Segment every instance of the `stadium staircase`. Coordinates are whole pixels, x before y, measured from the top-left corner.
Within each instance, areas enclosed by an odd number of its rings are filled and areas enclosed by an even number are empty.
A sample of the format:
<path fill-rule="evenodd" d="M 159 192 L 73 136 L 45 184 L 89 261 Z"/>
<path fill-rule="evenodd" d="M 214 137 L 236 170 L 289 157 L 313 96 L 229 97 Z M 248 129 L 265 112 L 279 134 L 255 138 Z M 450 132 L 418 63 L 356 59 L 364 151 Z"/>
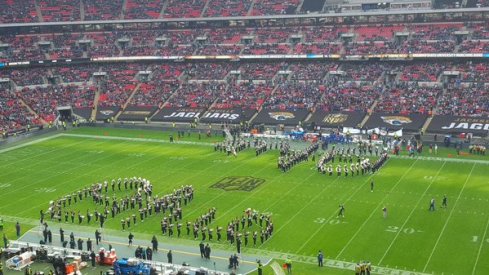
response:
<path fill-rule="evenodd" d="M 207 11 L 209 4 L 210 0 L 207 0 L 201 12 L 200 17 L 204 17 L 206 11 Z"/>
<path fill-rule="evenodd" d="M 248 11 L 246 15 L 249 16 L 253 15 L 252 14 L 253 8 L 254 10 L 254 5 L 257 0 L 253 0 Z"/>
<path fill-rule="evenodd" d="M 130 95 L 119 112 L 117 113 L 115 117 L 115 122 L 116 120 L 117 122 L 118 118 L 127 107 L 131 101 L 136 92 L 138 91 L 142 83 L 138 83 L 131 93 Z"/>
<path fill-rule="evenodd" d="M 302 7 L 304 3 L 304 0 L 301 0 L 295 11 L 295 14 L 300 14 L 301 12 Z"/>
<path fill-rule="evenodd" d="M 122 8 L 121 12 L 120 19 L 124 19 L 125 17 L 125 15 L 127 11 L 127 0 L 123 0 Z"/>
<path fill-rule="evenodd" d="M 43 124 L 49 124 L 41 117 L 27 104 L 25 102 L 22 98 L 19 98 L 19 101 L 29 112 L 30 113 L 35 117 L 39 118 L 40 122 Z"/>
<path fill-rule="evenodd" d="M 376 107 L 378 103 L 378 99 L 376 100 L 375 100 L 371 107 L 368 109 L 370 110 L 367 114 L 362 121 L 359 126 L 359 128 L 363 128 L 365 124 L 368 120 L 369 119 L 371 114 Z"/>
<path fill-rule="evenodd" d="M 162 19 L 164 18 L 164 15 L 167 7 L 169 3 L 169 1 L 164 1 L 159 15 L 159 18 Z"/>
<path fill-rule="evenodd" d="M 84 1 L 82 0 L 80 0 L 80 15 L 81 21 L 84 21 L 85 19 L 85 8 Z"/>
<path fill-rule="evenodd" d="M 44 18 L 43 18 L 42 14 L 38 1 L 35 1 L 35 9 L 40 22 L 44 22 Z"/>
<path fill-rule="evenodd" d="M 433 116 L 429 116 L 428 118 L 421 129 L 421 130 L 422 133 L 426 133 L 426 131 L 428 128 L 433 118 Z"/>
<path fill-rule="evenodd" d="M 94 121 L 96 120 L 96 116 L 98 107 L 98 104 L 100 96 L 100 85 L 95 92 L 94 100 L 93 102 L 93 106 L 90 118 Z"/>

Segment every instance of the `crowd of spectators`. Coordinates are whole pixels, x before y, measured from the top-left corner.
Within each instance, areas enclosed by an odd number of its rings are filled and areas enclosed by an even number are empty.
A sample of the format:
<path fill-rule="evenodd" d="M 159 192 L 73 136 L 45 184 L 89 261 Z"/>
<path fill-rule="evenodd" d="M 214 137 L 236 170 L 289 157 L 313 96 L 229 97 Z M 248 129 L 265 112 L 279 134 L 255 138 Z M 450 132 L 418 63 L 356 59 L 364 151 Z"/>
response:
<path fill-rule="evenodd" d="M 28 111 L 21 103 L 19 99 L 12 91 L 9 82 L 2 82 L 0 85 L 0 134 L 6 132 L 19 130 L 23 128 L 28 125 L 35 125 L 39 123 L 39 120 L 37 119 L 31 114 Z"/>
<path fill-rule="evenodd" d="M 296 54 L 340 54 L 341 52 L 341 44 L 337 43 L 319 43 L 315 44 L 307 43 L 298 43 L 293 49 L 293 53 Z"/>
<path fill-rule="evenodd" d="M 397 86 L 384 91 L 381 98 L 376 106 L 376 110 L 380 110 L 383 112 L 404 114 L 405 115 L 413 113 L 431 114 L 437 103 L 437 99 L 442 94 L 442 89 L 437 86 L 432 87 L 426 86 L 418 86 L 417 84 L 401 82 Z"/>
<path fill-rule="evenodd" d="M 301 109 L 312 109 L 316 102 L 320 100 L 322 92 L 320 91 L 324 90 L 324 85 L 316 85 L 310 82 L 298 82 L 294 81 L 290 82 L 286 80 L 285 82 L 279 83 L 273 94 L 264 102 L 263 107 L 270 109 L 290 110 Z"/>
<path fill-rule="evenodd" d="M 120 18 L 122 12 L 122 8 L 123 0 L 109 0 L 111 1 L 103 0 L 83 0 L 85 12 L 85 17 L 84 17 L 86 21 L 97 20 L 116 20 Z"/>
<path fill-rule="evenodd" d="M 480 62 L 466 62 L 464 63 L 459 63 L 455 65 L 455 70 L 460 72 L 460 78 L 462 82 L 468 82 L 489 83 L 489 64 Z"/>
<path fill-rule="evenodd" d="M 337 71 L 339 64 L 337 63 L 330 63 L 316 62 L 314 63 L 300 63 L 292 64 L 289 68 L 292 73 L 291 79 L 295 80 L 314 81 L 319 82 L 323 80 L 330 71 Z"/>
<path fill-rule="evenodd" d="M 169 0 L 166 8 L 164 12 L 164 18 L 188 18 L 201 17 L 202 12 L 206 4 L 207 0 Z"/>
<path fill-rule="evenodd" d="M 9 0 L 1 0 L 0 4 L 3 9 L 0 15 L 0 23 L 27 23 L 40 21 L 39 15 L 36 9 L 36 1 L 44 22 L 57 22 L 87 20 L 145 19 L 172 18 L 221 17 L 240 16 L 259 16 L 289 14 L 299 14 L 304 12 L 299 9 L 303 0 L 211 0 L 129 0 L 125 1 L 121 0 L 108 1 L 100 0 L 27 0 L 20 1 Z M 406 30 L 403 26 L 378 24 L 374 26 L 356 26 L 354 31 L 360 34 L 359 39 L 380 41 L 391 38 L 394 32 Z M 444 32 L 459 28 L 462 24 L 439 24 L 435 26 L 420 26 L 408 29 L 427 33 Z M 489 6 L 489 0 L 468 0 L 467 7 L 483 6 Z"/>
<path fill-rule="evenodd" d="M 226 84 L 213 81 L 199 83 L 195 82 L 189 83 L 183 83 L 180 88 L 168 101 L 167 107 L 171 107 L 200 108 L 209 108 L 218 97 L 224 92 L 226 88 Z"/>
<path fill-rule="evenodd" d="M 445 69 L 450 69 L 449 64 L 441 63 L 417 63 L 413 64 L 401 66 L 402 71 L 400 77 L 401 81 L 414 81 L 433 82 L 437 82 L 438 78 L 442 71 L 447 70 Z"/>
<path fill-rule="evenodd" d="M 219 109 L 235 109 L 254 110 L 258 110 L 262 106 L 264 102 L 270 95 L 273 89 L 273 86 L 262 83 L 254 83 L 251 81 L 245 81 L 238 83 L 235 81 L 230 84 L 226 90 L 218 97 L 214 108 Z"/>
<path fill-rule="evenodd" d="M 106 78 L 102 78 L 101 80 L 97 81 L 100 86 L 99 106 L 108 107 L 121 107 L 126 103 L 128 98 L 135 89 L 137 85 L 138 81 L 136 77 L 139 71 L 143 71 L 147 68 L 142 64 L 119 64 L 115 65 L 109 65 L 102 68 L 102 72 L 106 72 L 107 74 Z"/>
<path fill-rule="evenodd" d="M 191 79 L 198 80 L 223 80 L 229 72 L 235 68 L 235 64 L 225 63 L 196 63 L 194 64 L 188 64 L 185 70 L 186 75 Z"/>
<path fill-rule="evenodd" d="M 76 21 L 81 21 L 80 0 L 40 0 L 39 3 L 41 13 L 45 22 L 53 22 Z"/>
<path fill-rule="evenodd" d="M 54 85 L 44 86 L 26 87 L 17 92 L 17 96 L 23 99 L 25 103 L 31 107 L 39 116 L 47 122 L 53 121 L 56 117 L 57 109 L 58 106 L 71 106 L 74 108 L 93 107 L 93 103 L 95 91 L 95 87 L 88 85 L 77 86 L 79 85 L 69 84 L 71 85 Z"/>
<path fill-rule="evenodd" d="M 99 70 L 99 67 L 94 65 L 79 65 L 75 66 L 63 66 L 55 67 L 51 68 L 52 74 L 54 76 L 59 76 L 64 83 L 86 82 L 90 81 L 90 79 L 93 75 L 93 73 Z"/>
<path fill-rule="evenodd" d="M 467 41 L 463 41 L 459 48 L 459 52 L 470 53 L 485 53 L 489 52 L 489 39 L 488 41 L 470 40 L 465 40 Z"/>
<path fill-rule="evenodd" d="M 126 3 L 125 10 L 124 19 L 155 19 L 159 18 L 162 8 L 163 0 L 150 0 L 152 1 L 144 0 L 126 0 L 125 3 Z"/>
<path fill-rule="evenodd" d="M 129 105 L 136 106 L 151 107 L 156 106 L 161 107 L 166 101 L 179 87 L 178 81 L 173 80 L 165 81 L 160 80 L 162 79 L 158 79 L 147 83 L 142 83 L 137 91 L 131 99 Z"/>
<path fill-rule="evenodd" d="M 0 23 L 25 23 L 38 22 L 39 20 L 35 5 L 35 0 L 25 0 L 21 1 L 15 0 L 0 0 L 0 5 L 1 9 L 0 16 Z"/>
<path fill-rule="evenodd" d="M 41 60 L 48 59 L 88 57 L 138 56 L 155 55 L 227 55 L 250 54 L 335 54 L 358 55 L 392 53 L 410 54 L 415 53 L 450 53 L 454 52 L 471 53 L 481 53 L 489 51 L 489 43 L 485 40 L 487 33 L 485 25 L 468 25 L 469 35 L 456 38 L 454 32 L 461 29 L 461 25 L 455 24 L 425 24 L 423 25 L 364 27 L 351 27 L 311 26 L 284 28 L 273 27 L 259 28 L 226 28 L 154 30 L 124 30 L 78 33 L 56 33 L 37 35 L 33 34 L 13 35 L 0 35 L 0 42 L 5 45 L 0 48 L 0 60 L 7 61 Z M 407 39 L 401 40 L 393 37 L 393 33 L 404 30 L 411 35 Z M 341 33 L 354 33 L 352 40 L 348 42 L 341 38 Z M 147 3 L 136 6 L 145 9 L 153 4 Z M 474 28 L 474 34 L 470 37 L 470 28 Z"/>
<path fill-rule="evenodd" d="M 329 111 L 378 111 L 403 114 L 417 113 L 479 116 L 488 114 L 488 92 L 483 83 L 489 83 L 488 64 L 481 62 L 418 62 L 408 63 L 374 62 L 317 62 L 270 62 L 266 63 L 248 62 L 243 63 L 210 62 L 153 64 L 124 63 L 97 65 L 58 66 L 0 71 L 0 78 L 10 78 L 15 85 L 11 90 L 7 84 L 0 84 L 1 91 L 6 99 L 0 100 L 2 120 L 11 116 L 22 123 L 32 123 L 33 116 L 23 112 L 24 108 L 17 99 L 21 99 L 45 121 L 52 121 L 55 117 L 57 107 L 67 105 L 77 108 L 92 108 L 96 89 L 100 90 L 99 107 L 120 107 L 124 106 L 155 107 L 176 107 L 230 109 L 258 110 L 262 108 L 285 110 L 306 109 L 311 111 L 318 109 Z M 441 73 L 446 70 L 459 71 L 460 75 L 453 75 L 448 86 L 442 83 Z M 388 85 L 384 77 L 386 73 L 399 76 Z M 107 72 L 106 76 L 93 76 L 94 72 Z M 0 122 L 0 128 L 11 127 Z M 20 111 L 11 111 L 16 107 Z"/>
<path fill-rule="evenodd" d="M 27 68 L 23 69 L 0 70 L 0 78 L 9 78 L 15 82 L 19 86 L 39 85 L 45 83 L 46 69 L 44 68 Z"/>
<path fill-rule="evenodd" d="M 317 106 L 321 109 L 328 112 L 339 111 L 352 111 L 367 112 L 372 106 L 375 101 L 379 98 L 383 90 L 383 85 L 365 85 L 357 84 L 354 82 L 349 82 L 347 83 L 342 83 L 325 87 L 323 94 L 324 94 Z"/>
<path fill-rule="evenodd" d="M 251 0 L 208 0 L 207 8 L 204 13 L 204 17 L 219 17 L 240 16 L 246 16 L 250 9 L 251 5 L 253 1 Z"/>
<path fill-rule="evenodd" d="M 241 78 L 245 80 L 264 80 L 271 81 L 276 74 L 279 70 L 287 67 L 287 64 L 281 63 L 272 63 L 268 64 L 256 63 L 246 63 L 240 66 Z"/>
<path fill-rule="evenodd" d="M 485 116 L 489 115 L 489 93 L 486 87 L 478 85 L 471 85 L 468 87 L 453 87 L 445 90 L 438 100 L 437 105 L 437 113 L 440 114 L 463 116 Z"/>
<path fill-rule="evenodd" d="M 297 8 L 301 2 L 301 0 L 267 0 L 263 1 L 255 1 L 251 15 L 255 16 L 264 15 L 290 14 L 295 14 Z"/>

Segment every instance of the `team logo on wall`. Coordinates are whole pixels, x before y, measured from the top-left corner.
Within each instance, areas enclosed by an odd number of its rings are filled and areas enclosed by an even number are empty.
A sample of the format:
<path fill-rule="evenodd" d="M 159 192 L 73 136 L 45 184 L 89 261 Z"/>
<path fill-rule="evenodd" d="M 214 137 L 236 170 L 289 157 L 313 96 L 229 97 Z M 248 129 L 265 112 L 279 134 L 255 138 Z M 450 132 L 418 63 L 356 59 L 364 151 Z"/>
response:
<path fill-rule="evenodd" d="M 327 124 L 341 124 L 345 122 L 348 118 L 348 116 L 347 114 L 343 114 L 340 113 L 336 114 L 330 114 L 326 115 L 323 119 L 323 122 Z"/>
<path fill-rule="evenodd" d="M 232 177 L 227 177 L 220 180 L 216 183 L 211 186 L 213 188 L 217 188 L 222 189 L 226 191 L 251 191 L 259 186 L 265 182 L 265 179 L 256 178 L 248 176 L 230 176 Z"/>
<path fill-rule="evenodd" d="M 270 112 L 269 114 L 271 118 L 272 118 L 278 121 L 283 121 L 288 119 L 292 119 L 296 117 L 295 116 L 293 113 L 289 112 Z"/>
<path fill-rule="evenodd" d="M 109 116 L 115 113 L 114 112 L 113 110 L 101 110 L 100 113 L 106 116 Z"/>
<path fill-rule="evenodd" d="M 400 126 L 404 124 L 408 124 L 412 122 L 412 121 L 409 117 L 399 116 L 382 116 L 381 119 L 386 123 L 396 126 Z"/>

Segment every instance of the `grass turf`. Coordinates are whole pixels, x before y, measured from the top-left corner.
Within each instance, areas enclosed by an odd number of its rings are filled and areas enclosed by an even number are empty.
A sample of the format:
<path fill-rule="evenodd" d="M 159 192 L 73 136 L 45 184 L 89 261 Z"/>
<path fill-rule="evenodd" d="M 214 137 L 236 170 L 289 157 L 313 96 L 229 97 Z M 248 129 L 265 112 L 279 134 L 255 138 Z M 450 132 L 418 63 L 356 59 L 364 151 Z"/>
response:
<path fill-rule="evenodd" d="M 295 257 L 294 274 L 345 274 L 344 270 L 326 268 L 318 269 L 310 260 L 321 248 L 326 258 L 355 262 L 367 259 L 375 265 L 440 274 L 489 274 L 489 238 L 486 227 L 489 222 L 488 185 L 489 168 L 487 164 L 391 158 L 380 172 L 372 176 L 332 177 L 318 174 L 312 161 L 300 164 L 287 173 L 281 173 L 276 167 L 277 151 L 269 151 L 255 158 L 254 150 L 246 150 L 234 158 L 215 151 L 210 146 L 96 138 L 70 137 L 58 137 L 0 154 L 0 215 L 17 218 L 38 219 L 40 209 L 47 209 L 49 201 L 100 181 L 135 176 L 145 177 L 153 182 L 155 194 L 165 194 L 182 185 L 191 184 L 195 187 L 196 199 L 183 209 L 184 221 L 192 221 L 211 207 L 217 207 L 217 220 L 212 223 L 212 227 L 225 225 L 249 207 L 272 214 L 275 227 L 275 234 L 269 241 L 258 245 L 257 249 Z M 92 128 L 79 128 L 68 133 L 168 140 L 170 133 L 153 131 Z M 263 184 L 250 192 L 221 190 L 209 186 L 228 176 L 250 176 L 266 180 Z M 160 234 L 160 217 L 152 217 L 130 228 L 136 234 Z M 107 220 L 106 227 L 120 230 L 120 218 L 128 216 L 133 212 Z M 199 138 L 194 134 L 183 141 L 213 143 L 222 137 Z M 85 201 L 75 206 L 83 212 L 96 208 L 91 202 Z M 339 220 L 336 216 L 339 203 L 345 203 L 346 217 Z M 456 157 L 453 149 L 440 148 L 438 156 Z M 434 213 L 427 210 L 431 197 L 437 200 L 437 209 Z M 441 198 L 445 193 L 448 197 L 449 208 L 440 210 Z M 381 208 L 388 207 L 388 218 L 383 219 Z M 375 192 L 370 192 L 370 180 L 375 181 Z M 8 234 L 12 237 L 11 224 L 6 223 Z M 257 251 L 245 248 L 243 253 Z M 487 159 L 477 155 L 474 159 Z M 267 269 L 265 274 L 271 274 L 271 269 Z"/>

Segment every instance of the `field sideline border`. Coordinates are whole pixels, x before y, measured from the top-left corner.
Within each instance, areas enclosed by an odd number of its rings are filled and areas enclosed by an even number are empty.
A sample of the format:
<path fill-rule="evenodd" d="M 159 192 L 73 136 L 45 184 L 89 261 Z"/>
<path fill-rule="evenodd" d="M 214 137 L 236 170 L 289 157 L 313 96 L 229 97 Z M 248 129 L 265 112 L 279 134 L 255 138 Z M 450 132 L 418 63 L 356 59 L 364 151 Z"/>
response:
<path fill-rule="evenodd" d="M 290 253 L 284 253 L 271 250 L 267 250 L 254 248 L 247 248 L 250 254 L 254 254 L 260 256 L 269 257 L 273 260 L 284 260 L 288 258 L 295 262 L 312 265 L 317 265 L 317 258 L 312 256 L 299 255 Z M 373 272 L 376 274 L 382 274 L 389 275 L 387 274 L 406 275 L 427 275 L 431 273 L 426 273 L 378 266 L 373 266 Z M 337 269 L 346 270 L 354 270 L 356 263 L 325 258 L 324 261 L 324 266 Z M 24 224 L 34 225 L 35 227 L 23 233 L 23 236 L 29 232 L 39 232 L 39 220 L 31 218 L 20 218 L 9 216 L 2 216 L 6 222 L 12 222 L 19 221 Z M 184 251 L 178 251 L 172 250 L 175 252 L 191 255 L 195 255 L 199 256 L 201 254 Z M 221 250 L 228 250 L 222 244 L 216 243 L 214 247 Z M 88 227 L 84 225 L 80 226 L 74 226 L 76 229 L 88 229 Z M 73 226 L 68 224 L 62 226 L 69 229 Z M 104 229 L 104 231 L 110 231 L 105 233 L 107 234 L 114 229 Z M 251 265 L 256 263 L 247 261 Z M 57 232 L 52 235 L 58 236 Z M 183 240 L 189 242 L 192 240 Z M 127 245 L 125 242 L 121 245 Z M 90 227 L 91 230 L 94 227 Z M 102 242 L 108 242 L 103 240 Z M 138 243 L 137 239 L 135 243 Z M 161 250 L 165 250 L 163 247 Z M 112 241 L 111 243 L 116 243 Z"/>
<path fill-rule="evenodd" d="M 431 260 L 435 252 L 440 240 L 441 239 L 450 220 L 461 196 L 464 191 L 467 184 L 473 172 L 476 165 L 474 164 L 472 167 L 470 172 L 465 181 L 463 186 L 459 193 L 457 198 L 454 203 L 453 208 L 450 210 L 449 215 L 446 219 L 446 220 L 442 229 L 439 235 L 428 259 L 423 269 L 424 273 L 428 267 Z"/>
<path fill-rule="evenodd" d="M 418 200 L 415 206 L 414 206 L 406 219 L 399 229 L 395 236 L 381 258 L 378 263 L 380 265 L 383 261 L 399 236 L 401 232 L 405 227 L 410 220 L 413 214 L 418 208 L 419 205 L 426 195 L 428 191 L 431 187 L 445 166 L 446 162 L 443 162 L 442 166 L 439 168 L 435 176 L 431 179 L 430 183 L 423 193 L 423 194 L 420 195 Z"/>
<path fill-rule="evenodd" d="M 53 139 L 60 137 L 72 137 L 87 138 L 103 140 L 115 140 L 139 142 L 160 143 L 170 143 L 170 141 L 160 139 L 144 138 L 135 138 L 116 136 L 103 136 L 87 134 L 58 133 L 57 134 L 46 137 L 39 138 L 9 147 L 0 150 L 0 154 Z M 469 163 L 473 164 L 472 170 L 477 164 L 489 165 L 489 161 L 483 160 L 450 158 L 444 157 L 429 157 L 421 156 L 413 157 L 389 155 L 395 159 L 405 159 L 431 161 L 455 162 L 462 163 Z M 315 257 L 277 252 L 267 250 L 261 252 L 265 254 L 271 253 L 278 256 L 277 258 L 282 258 L 283 254 L 287 257 L 298 258 L 295 261 L 308 264 L 315 264 L 317 260 Z M 347 262 L 324 258 L 326 266 L 341 269 L 350 269 L 354 267 L 354 263 Z M 379 267 L 375 266 L 375 272 L 379 274 L 394 274 L 391 272 L 396 272 L 396 274 L 429 274 L 384 267 Z M 209 147 L 214 146 L 215 143 L 183 141 L 175 141 L 174 144 L 205 146 Z M 489 219 L 486 227 L 486 231 L 489 224 Z M 443 234 L 443 229 L 440 236 Z M 470 178 L 471 171 L 468 178 Z M 427 263 L 429 265 L 429 259 Z M 459 195 L 460 198 L 461 193 Z"/>
<path fill-rule="evenodd" d="M 55 135 L 34 140 L 10 147 L 2 149 L 0 149 L 0 153 L 6 152 L 41 142 L 52 139 L 60 137 L 71 137 L 90 138 L 97 139 L 116 140 L 120 140 L 142 142 L 167 143 L 171 143 L 170 141 L 158 139 L 146 138 L 135 138 L 115 136 L 105 136 L 85 134 L 80 134 L 60 133 Z M 439 157 L 415 156 L 416 157 L 402 156 L 398 156 L 390 154 L 388 157 L 398 159 L 417 159 L 421 160 L 449 162 L 470 163 L 489 165 L 489 160 L 461 159 L 457 158 Z M 194 145 L 214 147 L 214 143 L 201 142 L 181 141 L 173 141 L 174 144 Z"/>

